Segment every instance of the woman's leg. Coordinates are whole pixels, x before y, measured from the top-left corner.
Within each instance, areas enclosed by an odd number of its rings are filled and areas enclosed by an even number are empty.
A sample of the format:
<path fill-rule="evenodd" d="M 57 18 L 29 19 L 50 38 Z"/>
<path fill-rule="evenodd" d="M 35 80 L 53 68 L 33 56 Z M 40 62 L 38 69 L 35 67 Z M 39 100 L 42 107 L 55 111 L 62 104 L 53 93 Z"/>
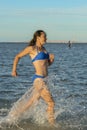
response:
<path fill-rule="evenodd" d="M 44 79 L 41 79 L 37 80 L 34 84 L 35 87 L 39 93 L 40 96 L 44 99 L 48 106 L 47 111 L 48 119 L 49 123 L 54 124 L 55 123 L 54 116 L 54 102 L 52 97 L 48 89 L 47 88 L 47 87 L 44 81 L 42 80 Z"/>
<path fill-rule="evenodd" d="M 30 108 L 28 107 L 31 107 L 33 103 L 39 99 L 40 95 L 40 93 L 35 89 L 37 88 L 34 88 L 31 94 L 31 96 L 29 100 L 25 103 L 21 105 L 20 100 L 18 104 L 19 104 L 19 107 L 15 109 L 11 109 L 11 112 L 10 110 L 9 115 L 15 117 L 15 116 L 19 116 L 28 109 Z"/>
<path fill-rule="evenodd" d="M 34 91 L 33 89 L 32 95 L 28 102 L 22 107 L 20 107 L 22 108 L 17 110 L 19 111 L 11 111 L 9 114 L 13 116 L 17 116 L 21 114 L 27 110 L 28 108 L 29 110 L 29 108 L 35 101 L 39 100 L 40 97 L 42 97 L 48 105 L 47 111 L 48 119 L 49 123 L 54 124 L 54 102 L 50 93 L 49 90 L 48 90 L 46 85 L 44 81 L 42 80 L 44 79 L 39 78 L 41 79 L 36 79 L 34 82 Z"/>

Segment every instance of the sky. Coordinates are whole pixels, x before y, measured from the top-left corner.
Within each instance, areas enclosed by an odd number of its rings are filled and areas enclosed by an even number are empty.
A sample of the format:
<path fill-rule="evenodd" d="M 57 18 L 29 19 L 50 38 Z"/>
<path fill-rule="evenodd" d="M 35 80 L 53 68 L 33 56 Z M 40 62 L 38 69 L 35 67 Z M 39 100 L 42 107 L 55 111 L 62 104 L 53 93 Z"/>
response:
<path fill-rule="evenodd" d="M 45 31 L 47 35 L 47 40 L 51 42 L 53 41 L 57 42 L 66 42 L 70 40 L 73 42 L 87 42 L 87 0 L 0 0 L 0 42 L 26 42 L 31 40 L 35 31 L 40 29 Z"/>

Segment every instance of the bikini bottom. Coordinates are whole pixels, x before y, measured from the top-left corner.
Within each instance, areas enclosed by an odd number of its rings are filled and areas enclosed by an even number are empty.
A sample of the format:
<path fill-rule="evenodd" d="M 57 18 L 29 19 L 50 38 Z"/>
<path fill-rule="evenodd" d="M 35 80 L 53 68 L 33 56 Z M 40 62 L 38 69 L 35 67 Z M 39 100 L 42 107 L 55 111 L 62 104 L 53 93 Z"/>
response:
<path fill-rule="evenodd" d="M 32 79 L 33 83 L 35 79 L 38 78 L 46 78 L 44 76 L 35 74 Z"/>

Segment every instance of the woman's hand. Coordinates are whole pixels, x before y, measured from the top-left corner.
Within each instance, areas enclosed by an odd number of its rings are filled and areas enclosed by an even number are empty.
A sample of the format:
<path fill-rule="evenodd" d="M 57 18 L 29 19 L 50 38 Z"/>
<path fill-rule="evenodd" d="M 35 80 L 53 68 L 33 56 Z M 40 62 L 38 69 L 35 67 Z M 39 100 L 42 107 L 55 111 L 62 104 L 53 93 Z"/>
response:
<path fill-rule="evenodd" d="M 13 78 L 14 77 L 18 76 L 16 71 L 13 71 L 12 74 Z"/>
<path fill-rule="evenodd" d="M 49 59 L 48 64 L 51 65 L 54 61 L 54 54 L 49 54 Z"/>
<path fill-rule="evenodd" d="M 49 57 L 50 57 L 50 61 L 54 61 L 54 54 L 50 54 Z"/>

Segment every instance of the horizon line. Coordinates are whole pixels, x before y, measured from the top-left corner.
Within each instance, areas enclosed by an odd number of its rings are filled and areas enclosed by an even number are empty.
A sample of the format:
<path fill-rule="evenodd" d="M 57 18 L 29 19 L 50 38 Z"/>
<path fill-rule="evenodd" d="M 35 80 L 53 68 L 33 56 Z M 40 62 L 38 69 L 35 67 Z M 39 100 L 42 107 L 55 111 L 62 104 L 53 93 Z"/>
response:
<path fill-rule="evenodd" d="M 0 43 L 30 43 L 26 41 L 6 41 L 8 42 L 4 41 L 0 41 Z M 45 43 L 65 43 L 65 44 L 69 42 L 67 41 L 48 41 Z M 76 41 L 72 41 L 70 42 L 74 44 L 75 43 L 87 43 L 87 42 L 82 42 Z"/>

